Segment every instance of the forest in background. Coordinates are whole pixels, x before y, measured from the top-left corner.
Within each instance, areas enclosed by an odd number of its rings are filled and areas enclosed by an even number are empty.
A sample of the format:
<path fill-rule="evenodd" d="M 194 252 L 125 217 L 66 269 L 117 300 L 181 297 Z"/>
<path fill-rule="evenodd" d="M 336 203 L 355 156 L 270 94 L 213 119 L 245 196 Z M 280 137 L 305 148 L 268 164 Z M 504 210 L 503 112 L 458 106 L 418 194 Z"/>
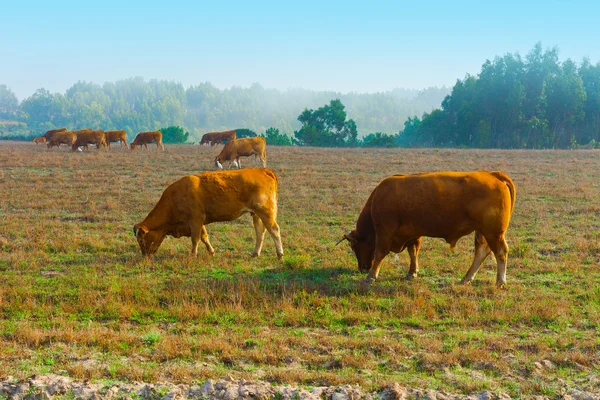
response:
<path fill-rule="evenodd" d="M 478 74 L 459 79 L 451 90 L 444 88 L 431 88 L 420 91 L 399 89 L 373 94 L 322 92 L 298 89 L 280 90 L 263 88 L 259 83 L 246 88 L 237 87 L 221 90 L 208 83 L 186 88 L 176 82 L 133 78 L 101 85 L 79 81 L 62 94 L 40 89 L 20 103 L 7 85 L 0 85 L 0 137 L 22 139 L 38 136 L 50 128 L 63 127 L 70 129 L 90 128 L 107 130 L 124 129 L 132 138 L 137 132 L 178 127 L 181 136 L 189 130 L 189 142 L 197 142 L 204 132 L 237 129 L 239 137 L 263 135 L 269 144 L 316 146 L 510 148 L 560 148 L 597 147 L 600 142 L 600 63 L 593 64 L 587 58 L 578 64 L 570 59 L 560 62 L 557 47 L 544 50 L 540 42 L 524 57 L 511 53 L 486 61 Z"/>
<path fill-rule="evenodd" d="M 440 108 L 419 117 L 409 118 L 397 139 L 397 145 L 406 147 L 526 148 L 530 149 L 551 148 L 576 148 L 580 146 L 597 147 L 600 140 L 600 62 L 593 64 L 586 58 L 579 65 L 570 59 L 560 62 L 557 48 L 543 49 L 539 42 L 524 58 L 517 54 L 508 54 L 485 62 L 477 76 L 469 75 L 455 84 L 450 95 L 445 98 Z"/>
<path fill-rule="evenodd" d="M 263 88 L 260 84 L 254 84 L 248 88 L 237 87 L 221 90 L 207 82 L 185 89 L 181 83 L 159 80 L 145 80 L 138 77 L 101 85 L 87 82 L 77 82 L 64 93 L 52 93 L 45 89 L 38 89 L 34 94 L 20 102 L 7 85 L 0 85 L 0 136 L 37 136 L 49 129 L 60 127 L 75 129 L 86 127 L 106 130 L 125 129 L 130 137 L 141 131 L 155 130 L 167 126 L 181 126 L 190 132 L 190 141 L 198 141 L 202 134 L 207 132 L 243 128 L 262 133 L 271 127 L 290 137 L 302 125 L 297 119 L 304 109 L 321 106 L 333 99 L 341 99 L 348 114 L 357 124 L 359 137 L 377 131 L 396 134 L 408 117 L 432 110 L 438 106 L 451 89 L 445 87 L 420 90 L 395 89 L 387 92 L 370 94 L 352 93 L 344 94 L 333 92 L 292 89 L 284 91 Z"/>

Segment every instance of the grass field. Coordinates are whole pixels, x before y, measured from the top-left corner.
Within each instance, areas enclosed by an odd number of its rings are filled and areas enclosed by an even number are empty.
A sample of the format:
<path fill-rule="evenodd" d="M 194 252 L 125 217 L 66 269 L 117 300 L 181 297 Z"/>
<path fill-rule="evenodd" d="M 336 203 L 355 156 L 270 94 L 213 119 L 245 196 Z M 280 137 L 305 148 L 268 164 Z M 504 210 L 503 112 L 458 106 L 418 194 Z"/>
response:
<path fill-rule="evenodd" d="M 114 146 L 110 153 L 53 151 L 28 143 L 0 142 L 0 376 L 55 372 L 86 379 L 190 382 L 227 376 L 309 386 L 349 383 L 375 389 L 394 381 L 409 386 L 467 393 L 483 390 L 501 391 L 513 396 L 536 394 L 558 396 L 565 386 L 597 389 L 600 354 L 600 151 L 398 150 L 267 148 L 269 166 L 279 175 L 279 217 L 285 253 L 284 262 L 277 261 L 272 239 L 267 235 L 262 256 L 251 258 L 255 235 L 250 217 L 207 227 L 216 254 L 211 259 L 201 245 L 198 258 L 190 257 L 191 240 L 167 238 L 153 260 L 142 258 L 131 228 L 151 211 L 166 186 L 182 176 L 213 169 L 212 161 L 220 149 L 195 146 L 167 146 L 165 152 L 130 151 Z M 345 230 L 352 229 L 367 197 L 381 179 L 397 172 L 499 169 L 509 174 L 517 187 L 517 202 L 507 237 L 510 249 L 506 290 L 495 289 L 495 260 L 488 258 L 471 286 L 458 285 L 472 261 L 472 236 L 462 239 L 453 253 L 441 239 L 425 239 L 420 258 L 421 274 L 415 281 L 404 281 L 409 259 L 407 253 L 385 259 L 378 282 L 367 288 L 346 242 L 335 247 Z"/>

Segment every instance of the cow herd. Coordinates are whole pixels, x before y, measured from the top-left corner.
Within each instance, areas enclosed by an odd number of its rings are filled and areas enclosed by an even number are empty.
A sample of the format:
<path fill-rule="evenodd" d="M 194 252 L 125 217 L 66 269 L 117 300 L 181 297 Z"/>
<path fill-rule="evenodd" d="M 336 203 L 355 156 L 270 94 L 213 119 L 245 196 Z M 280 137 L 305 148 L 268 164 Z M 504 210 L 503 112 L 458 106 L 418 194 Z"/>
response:
<path fill-rule="evenodd" d="M 377 279 L 382 261 L 390 252 L 399 253 L 406 249 L 411 257 L 407 279 L 416 278 L 418 271 L 418 256 L 424 236 L 444 239 L 453 249 L 460 238 L 475 232 L 473 263 L 460 283 L 470 283 L 489 254 L 493 253 L 497 263 L 496 286 L 503 287 L 506 283 L 508 247 L 505 237 L 516 199 L 516 188 L 509 176 L 500 171 L 478 171 L 474 172 L 443 172 L 406 175 L 401 174 L 386 178 L 374 189 L 359 216 L 354 230 L 345 234 L 338 244 L 347 239 L 357 259 L 359 271 L 367 273 L 367 284 Z M 266 168 L 266 144 L 264 138 L 230 139 L 215 160 L 216 167 L 223 169 L 222 163 L 227 161 L 240 168 L 239 157 L 254 155 L 263 162 L 263 168 L 254 168 L 224 171 L 212 171 L 184 177 L 167 187 L 156 206 L 144 220 L 132 228 L 143 255 L 149 256 L 155 253 L 166 236 L 191 237 L 193 255 L 197 254 L 198 245 L 201 240 L 211 256 L 215 252 L 209 241 L 205 225 L 214 222 L 232 221 L 249 212 L 252 216 L 257 240 L 252 256 L 260 255 L 265 231 L 269 232 L 275 243 L 278 259 L 283 259 L 283 250 L 277 218 L 278 180 L 274 172 Z"/>
<path fill-rule="evenodd" d="M 122 146 L 128 147 L 132 150 L 137 146 L 144 146 L 148 149 L 147 144 L 154 142 L 164 151 L 164 146 L 162 143 L 162 134 L 160 131 L 150 132 L 142 132 L 138 134 L 129 147 L 127 142 L 127 133 L 123 130 L 104 131 L 102 130 L 93 130 L 88 128 L 79 130 L 69 131 L 65 128 L 49 130 L 43 135 L 32 140 L 35 144 L 46 143 L 49 150 L 56 146 L 58 150 L 62 144 L 66 145 L 71 147 L 72 151 L 78 151 L 88 150 L 88 145 L 96 145 L 97 149 L 104 148 L 107 152 L 111 143 L 120 142 Z"/>
<path fill-rule="evenodd" d="M 460 238 L 475 232 L 473 263 L 460 283 L 470 283 L 489 254 L 493 253 L 497 263 L 496 286 L 503 287 L 506 283 L 506 273 L 508 250 L 505 236 L 515 204 L 516 188 L 510 177 L 502 172 L 477 171 L 473 172 L 441 172 L 391 176 L 380 182 L 370 195 L 358 218 L 355 229 L 345 234 L 338 243 L 347 240 L 357 259 L 359 272 L 368 273 L 366 280 L 369 284 L 378 278 L 382 261 L 390 252 L 399 253 L 406 249 L 411 259 L 407 279 L 416 278 L 418 271 L 418 256 L 424 236 L 444 239 L 453 249 Z M 204 244 L 209 254 L 213 255 L 215 251 L 209 241 L 205 225 L 215 222 L 232 221 L 249 212 L 252 216 L 256 239 L 253 256 L 260 256 L 266 230 L 273 237 L 278 258 L 283 259 L 283 249 L 277 217 L 278 203 L 278 178 L 272 170 L 266 168 L 266 140 L 261 137 L 236 139 L 236 131 L 207 133 L 203 136 L 200 144 L 212 146 L 226 142 L 222 150 L 215 158 L 215 166 L 221 170 L 226 160 L 239 170 L 213 171 L 183 177 L 166 188 L 157 204 L 144 220 L 132 228 L 143 255 L 150 256 L 156 252 L 166 236 L 192 238 L 192 255 L 196 255 L 200 241 Z M 93 145 L 107 149 L 112 141 L 127 146 L 126 131 L 108 131 L 85 129 L 70 132 L 63 128 L 46 132 L 43 136 L 33 139 L 37 143 L 46 143 L 49 149 L 65 144 L 70 145 L 73 151 Z M 162 132 L 140 132 L 129 146 L 130 150 L 155 142 L 163 151 Z M 253 156 L 262 162 L 263 168 L 241 169 L 240 157 Z"/>

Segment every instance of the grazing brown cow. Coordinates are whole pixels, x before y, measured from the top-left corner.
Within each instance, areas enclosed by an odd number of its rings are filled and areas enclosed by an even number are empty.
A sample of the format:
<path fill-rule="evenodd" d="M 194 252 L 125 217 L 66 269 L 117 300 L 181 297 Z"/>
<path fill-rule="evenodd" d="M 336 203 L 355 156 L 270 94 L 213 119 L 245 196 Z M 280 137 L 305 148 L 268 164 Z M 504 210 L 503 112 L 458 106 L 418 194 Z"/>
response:
<path fill-rule="evenodd" d="M 111 142 L 120 142 L 122 147 L 124 144 L 124 146 L 129 147 L 129 146 L 126 139 L 127 139 L 127 135 L 126 131 L 122 130 L 116 130 L 112 131 L 109 131 L 105 132 L 107 145 L 110 150 L 110 146 Z"/>
<path fill-rule="evenodd" d="M 229 130 L 231 131 L 217 132 L 210 132 L 203 135 L 200 142 L 201 145 L 208 144 L 212 146 L 220 144 L 224 141 L 230 141 L 236 139 L 236 130 Z"/>
<path fill-rule="evenodd" d="M 72 150 L 75 151 L 80 147 L 82 147 L 86 150 L 88 150 L 88 144 L 95 144 L 99 150 L 102 145 L 106 151 L 108 151 L 107 146 L 105 134 L 104 130 L 91 130 L 89 131 L 80 131 L 77 135 L 76 141 L 72 145 Z"/>
<path fill-rule="evenodd" d="M 37 144 L 43 143 L 46 143 L 47 139 L 43 136 L 35 138 L 34 137 L 33 142 Z"/>
<path fill-rule="evenodd" d="M 390 252 L 398 253 L 407 248 L 410 258 L 410 267 L 407 278 L 413 279 L 418 273 L 418 256 L 423 236 L 443 238 L 453 249 L 460 238 L 475 231 L 475 251 L 473 263 L 461 282 L 470 283 L 487 256 L 493 251 L 497 261 L 497 272 L 496 285 L 502 288 L 506 283 L 506 270 L 508 251 L 505 236 L 516 200 L 516 188 L 511 179 L 502 172 L 479 171 L 475 172 L 443 172 L 408 175 L 394 175 L 383 180 L 372 192 L 357 221 L 356 229 L 346 234 L 342 240 L 347 239 L 357 258 L 359 271 L 368 272 L 367 283 L 375 280 L 378 276 L 382 260 Z"/>
<path fill-rule="evenodd" d="M 197 255 L 199 240 L 203 242 L 208 252 L 213 256 L 214 250 L 209 241 L 205 225 L 215 222 L 231 221 L 250 211 L 252 215 L 256 236 L 256 243 L 252 256 L 260 256 L 266 228 L 272 236 L 276 246 L 276 251 L 279 259 L 284 258 L 279 227 L 277 223 L 278 179 L 274 172 L 268 169 L 253 169 L 235 171 L 216 171 L 183 177 L 166 188 L 156 206 L 142 222 L 134 226 L 133 230 L 143 255 L 151 255 L 156 252 L 166 235 L 178 238 L 183 236 L 192 238 L 192 254 Z"/>
<path fill-rule="evenodd" d="M 231 168 L 231 163 L 241 169 L 240 156 L 248 156 L 255 155 L 255 164 L 257 159 L 261 160 L 264 168 L 266 165 L 266 142 L 264 138 L 260 137 L 254 137 L 252 138 L 248 138 L 236 139 L 226 143 L 219 155 L 215 159 L 215 164 L 218 168 L 223 169 L 222 163 L 225 161 L 230 161 L 229 167 Z"/>
<path fill-rule="evenodd" d="M 59 149 L 61 144 L 65 144 L 71 147 L 75 142 L 78 136 L 74 132 L 68 131 L 63 131 L 59 132 L 55 132 L 48 141 L 47 146 L 50 150 L 54 145 Z"/>
<path fill-rule="evenodd" d="M 164 152 L 164 146 L 162 142 L 162 132 L 158 131 L 152 132 L 142 132 L 137 135 L 131 144 L 129 149 L 134 150 L 136 146 L 144 146 L 148 151 L 148 143 L 156 142 L 157 148 L 161 148 Z"/>
<path fill-rule="evenodd" d="M 41 137 L 44 137 L 46 141 L 49 141 L 51 137 L 54 133 L 67 131 L 67 129 L 65 128 L 60 128 L 58 129 L 49 130 Z"/>

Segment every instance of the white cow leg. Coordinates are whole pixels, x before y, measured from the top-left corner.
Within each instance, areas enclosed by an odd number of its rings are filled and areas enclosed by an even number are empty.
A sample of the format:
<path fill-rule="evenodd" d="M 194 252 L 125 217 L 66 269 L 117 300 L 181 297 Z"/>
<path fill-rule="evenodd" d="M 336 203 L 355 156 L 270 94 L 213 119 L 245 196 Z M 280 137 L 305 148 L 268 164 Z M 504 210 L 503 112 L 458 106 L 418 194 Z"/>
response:
<path fill-rule="evenodd" d="M 215 251 L 211 244 L 210 245 L 208 234 L 204 225 L 202 225 L 201 232 L 201 239 L 210 255 L 214 255 Z"/>
<path fill-rule="evenodd" d="M 494 254 L 496 258 L 497 262 L 497 273 L 496 286 L 501 288 L 506 286 L 506 273 L 508 253 L 509 249 L 507 244 L 503 237 L 498 245 L 494 250 Z"/>
<path fill-rule="evenodd" d="M 482 234 L 476 231 L 474 242 L 474 258 L 472 264 L 467 273 L 463 278 L 460 283 L 463 284 L 467 284 L 472 281 L 481 265 L 486 258 L 490 254 L 491 250 L 486 240 Z"/>

